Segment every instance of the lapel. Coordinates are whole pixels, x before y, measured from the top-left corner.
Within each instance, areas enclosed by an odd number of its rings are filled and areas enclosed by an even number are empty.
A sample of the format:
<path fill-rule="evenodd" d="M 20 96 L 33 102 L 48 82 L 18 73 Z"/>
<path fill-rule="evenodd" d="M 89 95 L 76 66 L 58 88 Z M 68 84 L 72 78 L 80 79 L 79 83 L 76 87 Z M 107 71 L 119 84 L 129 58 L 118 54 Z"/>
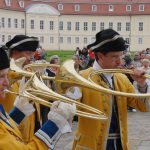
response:
<path fill-rule="evenodd" d="M 100 76 L 101 75 L 97 74 L 93 76 L 92 79 L 95 83 L 102 86 L 106 88 L 108 88 L 108 86 L 105 82 Z"/>

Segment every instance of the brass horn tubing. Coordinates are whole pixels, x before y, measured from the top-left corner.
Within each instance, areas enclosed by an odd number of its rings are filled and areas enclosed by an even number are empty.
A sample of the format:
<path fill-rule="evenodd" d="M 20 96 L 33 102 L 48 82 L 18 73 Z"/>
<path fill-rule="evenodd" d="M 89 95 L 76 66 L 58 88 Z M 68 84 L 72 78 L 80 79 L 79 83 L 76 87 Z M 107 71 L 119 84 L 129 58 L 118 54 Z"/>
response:
<path fill-rule="evenodd" d="M 103 119 L 108 119 L 105 117 L 100 115 L 92 114 L 87 112 L 83 112 L 78 110 L 76 110 L 76 115 L 83 117 L 84 117 L 92 119 L 102 120 Z M 27 98 L 33 100 L 33 101 L 46 106 L 50 107 L 51 105 L 51 103 L 44 100 L 42 102 L 42 99 L 35 96 L 26 91 L 24 93 L 26 97 L 27 95 Z M 35 100 L 35 99 L 39 99 L 40 100 Z"/>
<path fill-rule="evenodd" d="M 70 103 L 74 103 L 78 106 L 83 108 L 87 110 L 89 110 L 95 113 L 100 114 L 105 116 L 104 113 L 103 113 L 100 111 L 90 106 L 84 104 L 76 101 L 68 98 L 60 95 L 59 97 L 48 93 L 48 92 L 41 91 L 33 89 L 29 89 L 27 90 L 28 92 L 31 91 L 31 93 L 36 94 L 43 96 L 50 97 L 48 98 L 53 98 L 57 100 L 60 100 L 64 102 Z"/>
<path fill-rule="evenodd" d="M 91 114 L 89 115 L 97 116 L 101 115 L 105 118 L 106 118 L 104 114 L 100 114 L 96 112 L 93 112 L 98 114 L 99 115 L 93 114 L 86 112 L 86 114 Z M 56 100 L 57 100 L 61 101 L 66 102 L 66 101 L 61 99 L 62 100 L 58 99 L 56 98 L 58 97 L 52 97 Z M 35 93 L 33 92 L 30 93 L 34 95 Z M 40 95 L 44 95 L 45 97 L 45 94 L 38 94 Z M 67 101 L 67 102 L 68 103 L 72 104 L 72 103 Z M 83 112 L 79 110 L 77 110 L 80 112 Z M 85 113 L 84 111 L 83 113 Z M 36 94 L 37 94 L 38 93 L 36 93 Z M 75 102 L 75 104 L 76 104 L 76 103 Z M 78 105 L 78 107 L 79 107 L 79 106 Z M 85 108 L 84 107 L 84 109 L 85 109 Z M 87 109 L 87 108 L 86 107 L 86 109 Z M 90 109 L 90 111 L 91 111 L 91 110 Z"/>
<path fill-rule="evenodd" d="M 19 76 L 20 74 L 20 76 L 24 76 L 29 78 L 34 75 L 34 73 L 25 71 L 23 72 L 19 72 L 12 70 L 13 71 Z M 43 75 L 42 74 L 42 79 L 47 80 L 55 80 L 55 77 L 51 77 Z"/>
<path fill-rule="evenodd" d="M 94 108 L 87 105 L 85 106 L 85 104 L 81 103 L 78 102 L 63 96 L 55 92 L 50 89 L 48 90 L 50 91 L 44 91 L 43 88 L 41 92 L 41 86 L 40 88 L 38 87 L 34 84 L 31 85 L 33 86 L 35 92 L 37 92 L 34 94 L 40 93 L 45 94 L 43 96 L 49 95 L 48 96 L 48 97 L 52 97 L 53 96 L 54 98 L 54 95 L 57 100 L 62 99 L 64 99 L 70 102 L 75 103 L 79 106 L 81 107 L 85 107 L 86 108 L 84 109 L 89 109 L 95 111 L 93 112 L 101 113 L 102 113 L 102 112 Z M 33 92 L 33 91 L 31 88 L 32 92 Z M 39 89 L 37 90 L 35 90 L 35 89 Z"/>
<path fill-rule="evenodd" d="M 132 74 L 133 75 L 134 74 L 133 70 L 127 69 L 104 69 L 100 70 L 94 71 L 94 74 L 92 75 L 99 73 L 103 73 L 103 71 L 106 73 L 119 73 Z M 150 75 L 148 74 L 144 74 L 143 76 L 150 79 Z"/>
<path fill-rule="evenodd" d="M 30 68 L 35 67 L 58 67 L 59 69 L 60 65 L 53 64 L 41 63 L 32 63 L 34 64 L 29 64 L 24 66 L 24 70 L 25 69 L 29 67 L 32 67 Z"/>
<path fill-rule="evenodd" d="M 36 98 L 35 100 L 33 96 L 27 96 L 29 95 L 25 92 L 22 94 L 17 93 L 9 90 L 5 90 L 4 92 L 12 94 L 26 98 L 28 99 L 26 100 L 31 100 L 40 104 L 50 107 L 52 104 L 51 103 L 40 98 L 36 97 Z"/>
<path fill-rule="evenodd" d="M 100 92 L 112 95 L 120 96 L 129 97 L 143 98 L 150 97 L 150 93 L 148 94 L 143 94 L 131 93 L 127 93 L 123 92 L 115 91 L 108 89 L 105 88 L 99 85 L 98 85 L 91 79 L 92 77 L 93 76 L 97 74 L 106 73 L 122 73 L 133 74 L 133 71 L 132 70 L 124 69 L 101 69 L 103 70 L 94 71 L 90 74 L 88 80 L 89 78 L 90 83 L 91 81 L 94 86 L 99 86 L 99 90 Z M 150 78 L 150 75 L 146 74 L 143 76 L 146 77 Z"/>
<path fill-rule="evenodd" d="M 50 107 L 51 107 L 52 104 L 50 102 L 43 100 L 42 99 L 32 95 L 29 93 L 25 91 L 23 94 L 21 94 L 10 91 L 6 90 L 8 91 L 5 91 L 5 92 L 17 95 L 18 96 L 24 97 L 28 99 L 29 100 L 31 100 L 45 106 Z M 100 119 L 108 119 L 104 117 L 104 118 L 101 117 L 103 116 L 91 114 L 86 112 L 84 112 L 77 110 L 76 114 L 79 116 L 88 118 L 93 119 L 102 120 Z"/>

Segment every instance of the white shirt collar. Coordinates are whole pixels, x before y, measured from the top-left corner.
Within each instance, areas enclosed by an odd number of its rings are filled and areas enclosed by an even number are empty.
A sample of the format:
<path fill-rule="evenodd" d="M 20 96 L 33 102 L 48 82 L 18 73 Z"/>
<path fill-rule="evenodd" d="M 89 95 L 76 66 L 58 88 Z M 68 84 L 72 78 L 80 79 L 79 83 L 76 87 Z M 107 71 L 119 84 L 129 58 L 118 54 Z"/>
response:
<path fill-rule="evenodd" d="M 112 87 L 112 80 L 113 74 L 111 73 L 103 73 L 103 74 L 107 79 L 111 85 Z M 98 63 L 95 59 L 93 66 L 94 71 L 95 70 L 99 70 L 103 69 Z"/>

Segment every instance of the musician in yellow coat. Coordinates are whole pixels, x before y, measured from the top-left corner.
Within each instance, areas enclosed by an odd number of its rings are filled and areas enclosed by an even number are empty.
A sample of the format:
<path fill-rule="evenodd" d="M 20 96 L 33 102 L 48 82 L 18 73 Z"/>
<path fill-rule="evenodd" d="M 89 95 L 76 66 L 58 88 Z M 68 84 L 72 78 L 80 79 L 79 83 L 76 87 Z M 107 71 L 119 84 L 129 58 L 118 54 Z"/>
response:
<path fill-rule="evenodd" d="M 127 106 L 130 106 L 144 112 L 148 111 L 148 105 L 145 100 L 140 99 L 125 97 L 117 96 L 113 96 L 85 88 L 82 88 L 82 97 L 81 102 L 85 104 L 89 105 L 104 112 L 108 116 L 108 120 L 95 120 L 84 118 L 79 118 L 77 130 L 75 136 L 73 146 L 73 150 L 129 150 L 128 136 L 127 131 L 128 133 L 127 122 Z M 96 61 L 95 59 L 94 66 L 90 68 L 81 72 L 82 76 L 87 79 L 90 73 L 95 70 L 106 69 L 112 69 L 116 68 L 120 65 L 123 53 L 126 48 L 127 47 L 123 38 L 115 31 L 110 29 L 106 29 L 96 34 L 96 41 L 92 44 L 87 47 L 91 49 L 95 52 Z M 125 75 L 120 73 L 110 74 L 105 74 L 99 75 L 95 75 L 92 79 L 96 84 L 101 85 L 107 88 L 128 93 L 134 93 L 135 91 L 133 86 Z M 136 69 L 134 78 L 137 82 L 137 89 L 141 92 L 146 92 L 149 88 L 146 82 L 145 83 L 145 78 L 141 77 L 143 70 Z"/>
<path fill-rule="evenodd" d="M 15 60 L 17 60 L 23 57 L 25 58 L 25 60 L 22 65 L 20 61 L 20 64 L 19 64 L 22 68 L 25 65 L 30 63 L 35 52 L 39 44 L 39 42 L 38 38 L 34 37 L 30 37 L 25 35 L 16 35 L 15 37 L 6 43 L 6 46 L 8 49 L 9 56 Z M 41 127 L 40 124 L 40 107 L 38 104 L 34 104 L 36 105 L 34 106 L 36 110 L 33 114 L 23 120 L 19 126 L 19 128 L 22 134 L 23 138 L 26 142 L 30 141 L 35 132 L 36 131 Z M 8 112 L 13 108 L 13 104 L 15 100 L 16 96 L 12 95 L 8 93 L 4 99 L 0 102 L 3 104 L 4 109 Z M 11 85 L 11 91 L 18 92 L 19 92 L 19 89 L 20 81 L 16 81 L 15 83 Z M 8 74 L 11 76 L 11 73 Z M 10 78 L 11 80 L 11 77 Z"/>
<path fill-rule="evenodd" d="M 0 149 L 3 150 L 10 150 L 8 149 L 15 150 L 48 150 L 53 149 L 61 134 L 68 132 L 70 132 L 71 128 L 69 123 L 67 120 L 71 119 L 73 116 L 75 112 L 75 107 L 69 104 L 57 101 L 53 103 L 51 110 L 48 114 L 48 120 L 33 136 L 31 140 L 27 143 L 24 141 L 20 132 L 17 127 L 25 117 L 33 113 L 34 109 L 33 105 L 31 104 L 24 98 L 17 97 L 15 101 L 14 106 L 15 106 L 9 114 L 9 116 L 5 111 L 1 103 L 0 105 Z M 0 50 L 0 103 L 1 99 L 5 97 L 5 93 L 4 92 L 8 87 L 9 82 L 7 77 L 9 68 L 9 61 L 6 53 L 1 47 Z"/>

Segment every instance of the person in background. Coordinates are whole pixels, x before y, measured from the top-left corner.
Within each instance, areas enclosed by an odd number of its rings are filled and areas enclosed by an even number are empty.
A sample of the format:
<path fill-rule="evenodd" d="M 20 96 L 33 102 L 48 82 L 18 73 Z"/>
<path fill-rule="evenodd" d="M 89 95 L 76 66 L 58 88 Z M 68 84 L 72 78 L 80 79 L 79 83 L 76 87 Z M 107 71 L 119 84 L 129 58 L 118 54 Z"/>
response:
<path fill-rule="evenodd" d="M 80 55 L 73 55 L 72 59 L 74 60 L 75 64 L 74 66 L 76 71 L 78 72 L 82 69 L 81 65 L 82 61 L 79 56 Z"/>
<path fill-rule="evenodd" d="M 82 52 L 80 48 L 78 47 L 77 46 L 75 53 L 75 55 L 79 55 L 78 56 L 82 55 Z"/>
<path fill-rule="evenodd" d="M 41 112 L 42 124 L 44 124 L 47 120 L 47 115 L 50 109 L 51 108 L 42 105 L 40 106 Z M 59 67 L 51 66 L 47 68 L 46 67 L 45 74 L 50 77 L 55 77 L 55 76 L 59 69 Z M 60 59 L 58 55 L 54 55 L 50 57 L 50 59 L 49 63 L 51 64 L 60 65 Z M 46 80 L 46 85 L 52 89 L 54 92 L 55 90 L 55 85 L 54 80 L 51 80 L 47 82 Z"/>
<path fill-rule="evenodd" d="M 59 67 L 51 66 L 47 68 L 46 67 L 45 74 L 50 77 L 55 77 L 55 76 L 59 69 Z M 52 64 L 56 65 L 60 65 L 60 59 L 58 55 L 54 55 L 50 57 L 50 59 L 49 63 Z M 54 91 L 55 87 L 53 80 L 52 81 L 51 79 L 50 84 L 51 87 Z"/>
<path fill-rule="evenodd" d="M 136 52 L 133 59 L 133 66 L 136 67 L 141 67 L 141 57 L 139 52 Z"/>
<path fill-rule="evenodd" d="M 10 150 L 8 149 L 15 150 L 47 150 L 54 149 L 55 145 L 62 134 L 72 131 L 69 122 L 66 120 L 70 120 L 73 116 L 74 115 L 76 110 L 75 105 L 73 105 L 57 101 L 53 103 L 51 110 L 48 114 L 48 120 L 40 129 L 36 131 L 31 140 L 27 143 L 24 140 L 19 130 L 18 131 L 18 126 L 25 117 L 32 114 L 35 110 L 32 104 L 28 102 L 29 101 L 25 98 L 21 97 L 17 97 L 15 101 L 14 106 L 9 114 L 6 113 L 4 109 L 2 104 L 0 104 L 0 149 L 3 150 Z M 9 81 L 7 77 L 9 69 L 9 65 L 10 66 L 8 57 L 5 51 L 1 47 L 0 50 L 0 100 L 5 97 L 5 93 L 3 92 L 8 88 L 9 84 Z"/>
<path fill-rule="evenodd" d="M 142 68 L 147 72 L 145 73 L 150 74 L 150 63 L 149 59 L 145 59 L 141 60 L 142 65 L 141 68 Z"/>

